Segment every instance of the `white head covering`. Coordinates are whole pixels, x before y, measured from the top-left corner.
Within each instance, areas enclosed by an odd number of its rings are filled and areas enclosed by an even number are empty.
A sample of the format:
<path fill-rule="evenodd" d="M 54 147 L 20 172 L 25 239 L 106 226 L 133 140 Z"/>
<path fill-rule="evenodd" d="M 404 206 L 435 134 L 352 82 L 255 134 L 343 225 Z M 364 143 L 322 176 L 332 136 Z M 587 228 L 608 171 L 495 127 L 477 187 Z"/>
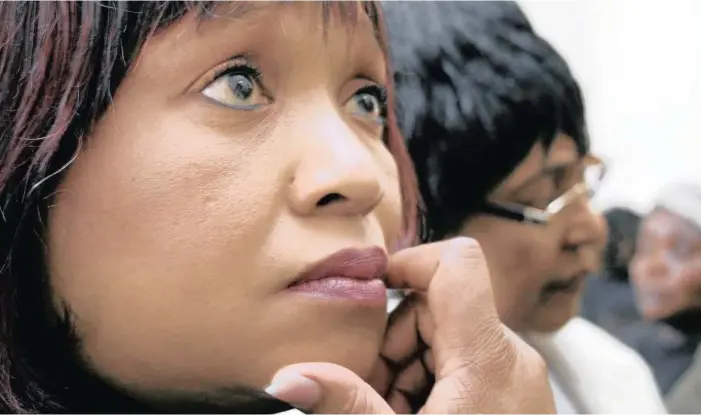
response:
<path fill-rule="evenodd" d="M 655 200 L 655 206 L 669 211 L 692 222 L 701 230 L 701 185 L 689 183 L 678 183 L 664 187 L 658 194 Z"/>

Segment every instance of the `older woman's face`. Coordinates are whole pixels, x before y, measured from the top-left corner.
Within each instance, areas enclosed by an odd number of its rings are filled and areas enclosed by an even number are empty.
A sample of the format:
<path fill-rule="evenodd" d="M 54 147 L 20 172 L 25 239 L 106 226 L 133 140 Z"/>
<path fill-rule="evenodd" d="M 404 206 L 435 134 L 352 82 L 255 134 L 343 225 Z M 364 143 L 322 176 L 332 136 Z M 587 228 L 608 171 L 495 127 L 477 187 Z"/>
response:
<path fill-rule="evenodd" d="M 681 311 L 701 308 L 701 230 L 689 221 L 673 213 L 663 209 L 656 209 L 645 218 L 639 231 L 635 254 L 631 263 L 630 272 L 635 290 L 638 308 L 645 318 L 653 320 L 669 317 Z"/>
<path fill-rule="evenodd" d="M 312 3 L 219 5 L 214 16 L 199 22 L 190 15 L 150 40 L 60 185 L 49 217 L 48 254 L 51 281 L 57 307 L 68 306 L 80 338 L 84 358 L 98 373 L 132 390 L 218 390 L 240 384 L 262 388 L 280 366 L 303 361 L 326 361 L 341 364 L 365 377 L 379 351 L 385 324 L 385 290 L 380 280 L 364 284 L 337 278 L 334 284 L 311 284 L 302 291 L 287 289 L 308 266 L 344 248 L 375 248 L 373 263 L 381 268 L 382 257 L 398 236 L 401 224 L 401 202 L 396 163 L 383 142 L 385 59 L 366 15 L 351 23 L 332 13 L 324 34 L 321 7 Z"/>
<path fill-rule="evenodd" d="M 547 225 L 526 224 L 487 215 L 477 215 L 465 223 L 462 234 L 476 238 L 481 244 L 489 264 L 498 310 L 503 321 L 514 330 L 548 332 L 558 329 L 577 313 L 582 285 L 586 275 L 596 270 L 600 260 L 600 254 L 606 239 L 605 223 L 602 216 L 590 209 L 588 200 L 583 198 L 567 206 L 554 216 Z M 559 182 L 564 175 L 557 172 L 574 170 L 575 174 L 565 176 L 581 178 L 576 172 L 582 167 L 574 140 L 561 135 L 546 152 L 542 144 L 536 144 L 527 157 L 515 170 L 490 196 L 491 200 L 506 203 L 515 203 L 544 208 L 561 193 L 568 184 Z"/>

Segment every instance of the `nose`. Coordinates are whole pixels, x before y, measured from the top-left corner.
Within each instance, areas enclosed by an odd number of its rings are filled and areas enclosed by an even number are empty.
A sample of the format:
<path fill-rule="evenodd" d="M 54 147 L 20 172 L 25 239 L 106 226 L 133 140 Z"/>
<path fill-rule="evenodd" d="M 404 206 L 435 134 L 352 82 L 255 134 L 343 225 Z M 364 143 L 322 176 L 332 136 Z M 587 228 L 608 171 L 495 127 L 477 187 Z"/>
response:
<path fill-rule="evenodd" d="M 668 275 L 670 271 L 668 264 L 664 259 L 660 252 L 651 252 L 643 255 L 636 255 L 631 263 L 630 271 L 634 281 L 638 284 L 643 284 L 648 281 L 659 280 L 665 279 Z"/>
<path fill-rule="evenodd" d="M 302 133 L 305 137 L 299 140 L 304 144 L 296 148 L 300 151 L 299 162 L 294 170 L 290 192 L 290 203 L 292 210 L 301 215 L 311 215 L 320 214 L 350 216 L 365 216 L 379 204 L 383 197 L 383 190 L 380 180 L 380 170 L 376 161 L 377 156 L 372 153 L 367 142 L 350 128 L 340 115 L 332 111 L 320 120 L 318 112 L 314 118 L 303 124 L 307 126 Z"/>
<path fill-rule="evenodd" d="M 607 227 L 604 217 L 598 212 L 593 210 L 589 201 L 583 198 L 569 206 L 570 212 L 567 218 L 568 222 L 564 240 L 564 245 L 566 249 L 579 251 L 583 248 L 590 248 L 586 251 L 591 251 L 590 260 L 587 268 L 592 268 L 592 271 L 596 269 L 600 260 L 600 255 L 605 246 L 607 238 Z"/>

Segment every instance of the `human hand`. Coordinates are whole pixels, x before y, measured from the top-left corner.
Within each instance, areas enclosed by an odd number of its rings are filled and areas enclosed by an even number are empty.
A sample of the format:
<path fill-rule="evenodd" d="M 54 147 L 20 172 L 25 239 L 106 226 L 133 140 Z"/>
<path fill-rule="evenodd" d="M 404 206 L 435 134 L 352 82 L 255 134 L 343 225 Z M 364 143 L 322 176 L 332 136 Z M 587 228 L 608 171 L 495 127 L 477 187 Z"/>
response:
<path fill-rule="evenodd" d="M 494 301 L 489 274 L 481 249 L 475 241 L 467 238 L 458 238 L 410 248 L 399 252 L 390 259 L 387 286 L 411 290 L 412 294 L 391 316 L 384 347 L 373 375 L 366 382 L 348 369 L 328 363 L 304 363 L 287 366 L 277 373 L 269 392 L 278 398 L 319 413 L 554 413 L 555 409 L 546 366 L 539 355 L 499 321 Z"/>

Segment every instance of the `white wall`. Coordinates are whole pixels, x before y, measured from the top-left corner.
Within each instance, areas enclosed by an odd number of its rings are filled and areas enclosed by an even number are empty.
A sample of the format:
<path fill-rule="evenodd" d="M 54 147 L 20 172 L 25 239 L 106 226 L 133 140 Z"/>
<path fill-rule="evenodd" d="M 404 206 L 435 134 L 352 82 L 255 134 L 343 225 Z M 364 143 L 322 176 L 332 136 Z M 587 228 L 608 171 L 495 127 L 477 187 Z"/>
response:
<path fill-rule="evenodd" d="M 611 167 L 609 178 L 595 201 L 600 208 L 621 204 L 644 210 L 659 187 L 671 181 L 692 180 L 701 183 L 701 0 L 572 0 L 567 1 L 519 1 L 538 31 L 554 45 L 567 60 L 584 91 L 594 152 L 606 159 Z"/>

